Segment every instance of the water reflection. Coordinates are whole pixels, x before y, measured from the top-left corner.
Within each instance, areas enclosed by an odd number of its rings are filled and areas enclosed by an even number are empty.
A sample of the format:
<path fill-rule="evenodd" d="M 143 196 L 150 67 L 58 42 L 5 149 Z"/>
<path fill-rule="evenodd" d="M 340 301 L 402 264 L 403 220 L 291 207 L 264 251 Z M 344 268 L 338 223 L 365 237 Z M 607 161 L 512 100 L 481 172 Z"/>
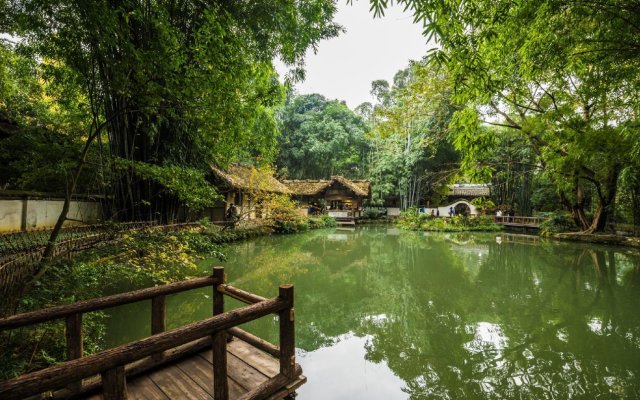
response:
<path fill-rule="evenodd" d="M 308 381 L 300 391 L 300 398 L 320 398 L 336 400 L 369 399 L 376 400 L 405 399 L 409 396 L 402 391 L 403 385 L 402 380 L 383 364 L 373 362 L 367 358 L 367 349 L 370 345 L 371 336 L 358 337 L 351 333 L 337 337 L 332 346 L 324 347 L 312 352 L 300 352 L 297 359 L 304 367 L 304 373 L 308 377 Z"/>
<path fill-rule="evenodd" d="M 551 242 L 502 234 L 423 234 L 368 227 L 351 232 L 318 231 L 300 235 L 263 238 L 232 246 L 226 267 L 232 284 L 266 296 L 275 296 L 278 283 L 291 282 L 296 285 L 297 344 L 301 363 L 310 381 L 300 389 L 300 399 L 377 398 L 445 399 L 468 398 L 640 398 L 640 333 L 639 256 L 626 250 Z M 180 311 L 170 324 L 179 325 L 211 314 L 211 305 L 204 292 L 195 292 L 170 299 L 170 309 Z M 277 322 L 270 318 L 249 324 L 248 329 L 273 342 L 277 342 Z"/>

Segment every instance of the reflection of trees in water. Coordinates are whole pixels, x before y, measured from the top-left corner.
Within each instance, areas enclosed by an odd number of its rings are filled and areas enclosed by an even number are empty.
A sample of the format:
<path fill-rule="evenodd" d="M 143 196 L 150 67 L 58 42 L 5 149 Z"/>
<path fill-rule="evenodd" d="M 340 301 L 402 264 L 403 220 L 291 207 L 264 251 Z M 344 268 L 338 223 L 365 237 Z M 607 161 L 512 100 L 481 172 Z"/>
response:
<path fill-rule="evenodd" d="M 589 250 L 566 246 L 540 247 L 491 244 L 490 254 L 475 281 L 469 285 L 464 278 L 454 282 L 466 292 L 460 299 L 450 289 L 449 279 L 439 274 L 430 274 L 434 283 L 426 288 L 413 286 L 403 288 L 418 294 L 414 307 L 408 312 L 404 303 L 397 314 L 410 317 L 397 319 L 389 315 L 383 323 L 371 324 L 366 331 L 373 336 L 367 352 L 372 360 L 386 360 L 389 366 L 407 382 L 406 390 L 412 398 L 505 397 L 542 398 L 554 397 L 565 398 L 577 396 L 614 393 L 631 398 L 638 390 L 636 375 L 640 372 L 637 305 L 638 298 L 624 288 L 638 286 L 623 279 L 620 287 L 616 278 L 616 253 L 612 250 Z M 444 293 L 451 293 L 450 302 L 442 302 Z"/>
<path fill-rule="evenodd" d="M 549 243 L 536 245 L 511 243 L 497 244 L 493 235 L 423 235 L 415 233 L 388 236 L 381 230 L 373 228 L 349 233 L 345 240 L 330 240 L 326 232 L 263 239 L 235 246 L 228 268 L 231 282 L 243 288 L 260 293 L 285 281 L 296 283 L 297 347 L 310 351 L 332 344 L 335 338 L 350 332 L 367 339 L 367 358 L 373 362 L 385 362 L 406 384 L 405 390 L 413 399 L 434 398 L 548 398 L 591 397 L 612 392 L 630 398 L 640 387 L 637 382 L 640 341 L 638 306 L 638 257 L 607 248 L 591 249 L 570 244 Z M 277 341 L 276 320 L 263 320 L 251 328 L 266 339 Z M 473 258 L 473 251 L 464 251 L 477 248 L 488 248 L 488 254 Z"/>

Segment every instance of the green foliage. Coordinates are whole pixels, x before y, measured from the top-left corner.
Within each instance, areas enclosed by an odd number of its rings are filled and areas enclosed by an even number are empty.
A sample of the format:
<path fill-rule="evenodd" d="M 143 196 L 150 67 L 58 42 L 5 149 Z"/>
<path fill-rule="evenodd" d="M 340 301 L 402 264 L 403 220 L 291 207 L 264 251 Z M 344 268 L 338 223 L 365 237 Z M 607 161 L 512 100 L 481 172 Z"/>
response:
<path fill-rule="evenodd" d="M 443 231 L 447 232 L 470 231 L 501 231 L 503 227 L 495 223 L 493 217 L 484 215 L 478 216 L 470 216 L 458 214 L 449 218 L 439 217 L 435 217 L 422 213 L 416 208 L 411 208 L 402 213 L 397 223 L 399 227 L 410 230 L 427 231 Z"/>
<path fill-rule="evenodd" d="M 462 2 L 401 0 L 401 4 L 413 12 L 416 20 L 425 23 L 425 35 L 437 39 L 441 45 L 429 55 L 432 63 L 446 68 L 455 87 L 454 101 L 465 108 L 458 112 L 451 127 L 457 131 L 459 148 L 466 154 L 463 166 L 469 172 L 485 176 L 497 164 L 484 162 L 492 146 L 481 124 L 506 127 L 517 133 L 534 155 L 528 155 L 525 161 L 542 169 L 545 176 L 556 188 L 563 206 L 579 221 L 583 230 L 603 230 L 615 204 L 619 173 L 637 162 L 638 134 L 638 88 L 640 59 L 631 52 L 640 42 L 637 26 L 632 22 L 640 18 L 640 12 L 633 1 L 622 1 L 613 5 L 606 2 L 586 3 L 555 0 L 507 2 L 485 0 Z M 526 192 L 501 201 L 520 204 L 520 210 L 527 211 Z M 385 1 L 371 0 L 372 7 L 378 14 L 390 5 Z M 589 221 L 586 215 L 590 199 L 594 202 L 593 221 Z M 531 187 L 532 174 L 528 171 L 521 185 Z M 512 182 L 516 179 L 508 172 L 504 178 Z"/>
<path fill-rule="evenodd" d="M 21 313 L 98 297 L 120 292 L 125 288 L 130 290 L 182 280 L 201 274 L 196 265 L 199 260 L 212 257 L 224 259 L 220 244 L 270 233 L 268 229 L 260 228 L 220 232 L 218 227 L 204 226 L 172 232 L 164 232 L 156 228 L 140 231 L 133 231 L 126 234 L 114 245 L 108 245 L 82 253 L 74 259 L 58 263 L 47 269 L 45 274 L 32 284 L 31 288 L 22 298 L 17 312 Z M 0 333 L 0 339 L 4 345 L 0 347 L 0 381 L 26 372 L 39 369 L 66 359 L 64 322 L 58 321 Z M 83 334 L 85 354 L 92 354 L 104 349 L 105 314 L 100 311 L 83 315 Z"/>
<path fill-rule="evenodd" d="M 417 206 L 423 198 L 435 198 L 441 188 L 445 187 L 455 170 L 458 157 L 452 145 L 447 127 L 449 121 L 456 108 L 451 102 L 452 91 L 446 75 L 441 70 L 433 69 L 422 63 L 414 63 L 409 67 L 396 73 L 392 87 L 379 81 L 372 82 L 372 91 L 378 99 L 371 117 L 372 131 L 370 135 L 371 147 L 370 162 L 370 178 L 374 189 L 372 195 L 374 204 L 383 205 L 383 199 L 390 197 L 400 198 L 400 208 Z"/>
<path fill-rule="evenodd" d="M 387 213 L 387 212 L 386 208 L 382 207 L 366 207 L 363 212 L 363 218 L 372 220 L 375 219 L 381 219 L 386 217 Z"/>
<path fill-rule="evenodd" d="M 215 188 L 205 178 L 205 174 L 202 170 L 176 165 L 155 165 L 147 163 L 137 162 L 131 162 L 121 159 L 117 159 L 115 164 L 119 170 L 123 170 L 132 168 L 137 176 L 150 181 L 156 182 L 162 186 L 166 192 L 177 197 L 188 207 L 195 212 L 211 206 L 218 200 L 222 198 L 217 192 Z"/>
<path fill-rule="evenodd" d="M 40 369 L 49 365 L 66 359 L 66 353 L 64 321 L 55 321 L 10 331 L 0 332 L 0 365 L 0 380 L 12 378 L 26 372 Z M 17 313 L 33 311 L 52 306 L 98 297 L 103 294 L 104 278 L 103 271 L 83 264 L 64 262 L 53 268 L 49 268 L 45 274 L 32 284 L 31 289 L 21 298 Z M 102 349 L 105 330 L 105 315 L 101 312 L 92 312 L 83 317 L 83 342 L 85 354 L 92 354 Z"/>
<path fill-rule="evenodd" d="M 90 117 L 85 102 L 86 100 L 79 89 L 76 77 L 68 68 L 48 60 L 37 60 L 22 48 L 8 44 L 0 39 L 0 164 L 4 166 L 0 171 L 0 186 L 8 189 L 21 190 L 40 191 L 60 194 L 66 192 L 68 175 L 77 162 L 84 140 L 81 134 L 85 133 L 89 126 Z M 88 171 L 80 176 L 79 191 L 97 193 L 101 187 L 96 177 L 98 170 Z M 96 149 L 92 148 L 88 156 L 91 162 L 98 161 Z"/>
<path fill-rule="evenodd" d="M 281 134 L 278 139 L 279 147 L 277 165 L 286 171 L 291 179 L 326 179 L 333 175 L 341 175 L 351 178 L 363 177 L 365 156 L 368 146 L 365 136 L 369 130 L 363 119 L 352 111 L 343 103 L 336 100 L 329 100 L 318 94 L 297 96 L 291 99 L 280 113 Z"/>
<path fill-rule="evenodd" d="M 292 233 L 305 231 L 309 229 L 307 218 L 300 216 L 298 204 L 287 196 L 282 195 L 272 196 L 268 204 L 265 204 L 265 209 L 268 210 L 267 223 L 274 231 L 276 233 Z"/>
<path fill-rule="evenodd" d="M 411 207 L 401 213 L 398 222 L 399 226 L 405 229 L 415 230 L 419 230 L 420 228 L 431 216 L 424 213 L 420 213 L 417 207 Z"/>
<path fill-rule="evenodd" d="M 540 233 L 542 236 L 550 234 L 557 233 L 576 231 L 577 229 L 575 222 L 568 213 L 564 212 L 557 212 L 555 213 L 551 213 L 547 216 L 550 218 L 544 221 L 540 224 Z"/>
<path fill-rule="evenodd" d="M 312 229 L 330 228 L 336 226 L 336 222 L 334 218 L 327 215 L 322 215 L 317 217 L 308 217 L 309 228 Z"/>
<path fill-rule="evenodd" d="M 300 77 L 306 49 L 317 46 L 320 40 L 336 36 L 342 29 L 331 21 L 336 8 L 331 0 L 296 2 L 253 1 L 248 3 L 187 1 L 81 2 L 65 0 L 28 0 L 1 3 L 0 33 L 15 36 L 27 62 L 14 63 L 17 52 L 0 51 L 0 115 L 6 106 L 13 121 L 28 123 L 29 108 L 48 102 L 30 102 L 42 85 L 34 76 L 47 78 L 47 87 L 57 90 L 60 99 L 82 99 L 53 112 L 80 143 L 95 139 L 100 155 L 95 161 L 102 191 L 112 196 L 114 211 L 119 219 L 175 219 L 177 211 L 176 196 L 198 210 L 213 199 L 206 190 L 196 193 L 188 189 L 199 187 L 212 162 L 223 164 L 236 160 L 260 160 L 264 164 L 274 160 L 277 133 L 274 110 L 284 100 L 284 90 L 278 80 L 271 61 L 277 56 L 294 69 L 293 75 Z M 14 72 L 33 70 L 43 67 L 42 75 L 32 75 L 26 86 Z M 136 164 L 135 168 L 118 169 L 111 165 L 112 158 L 123 159 Z M 78 119 L 66 110 L 81 111 L 83 124 L 71 124 Z M 89 129 L 98 135 L 86 136 Z M 6 84 L 4 77 L 14 78 Z"/>
<path fill-rule="evenodd" d="M 486 212 L 486 211 L 494 208 L 495 207 L 495 203 L 490 199 L 483 197 L 478 197 L 471 200 L 470 203 L 475 206 L 478 210 L 482 212 Z"/>

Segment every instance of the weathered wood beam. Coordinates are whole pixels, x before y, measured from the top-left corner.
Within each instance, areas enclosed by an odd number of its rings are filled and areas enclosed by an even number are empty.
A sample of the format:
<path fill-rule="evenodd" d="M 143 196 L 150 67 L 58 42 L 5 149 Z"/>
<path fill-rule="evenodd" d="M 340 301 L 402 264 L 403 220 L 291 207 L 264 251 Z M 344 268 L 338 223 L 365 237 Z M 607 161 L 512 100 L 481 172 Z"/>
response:
<path fill-rule="evenodd" d="M 213 400 L 228 400 L 229 398 L 228 380 L 227 369 L 227 351 L 226 347 L 227 343 L 227 335 L 225 331 L 220 331 L 212 334 L 212 351 L 213 385 Z"/>
<path fill-rule="evenodd" d="M 119 366 L 114 368 L 113 368 L 106 371 L 101 374 L 103 391 L 102 396 L 104 400 L 127 400 L 127 390 L 125 370 L 123 366 Z"/>
<path fill-rule="evenodd" d="M 282 374 L 279 374 L 274 377 L 264 382 L 255 388 L 245 394 L 237 400 L 260 400 L 267 399 L 271 394 L 284 387 L 292 381 L 292 379 Z M 296 376 L 302 375 L 302 371 L 300 366 L 296 365 L 293 371 Z"/>
<path fill-rule="evenodd" d="M 261 350 L 277 358 L 281 357 L 280 356 L 280 348 L 271 343 L 248 332 L 236 327 L 228 329 L 228 332 L 239 339 L 244 341 Z"/>
<path fill-rule="evenodd" d="M 151 334 L 153 335 L 164 332 L 166 328 L 166 323 L 165 319 L 166 315 L 166 299 L 165 295 L 161 295 L 152 298 L 151 330 Z"/>
<path fill-rule="evenodd" d="M 90 312 L 131 303 L 143 300 L 147 300 L 157 296 L 171 294 L 211 285 L 215 284 L 215 278 L 211 277 L 203 277 L 156 287 L 148 288 L 101 298 L 88 300 L 72 304 L 58 306 L 32 312 L 12 316 L 0 320 L 0 331 L 17 328 L 67 317 L 74 314 Z"/>
<path fill-rule="evenodd" d="M 279 334 L 280 342 L 279 341 L 280 349 L 280 374 L 281 374 L 291 379 L 295 377 L 295 335 L 294 310 L 293 306 L 294 302 L 294 289 L 293 285 L 284 285 L 279 287 L 279 299 L 283 300 L 287 306 L 279 312 L 279 326 L 280 330 Z"/>
<path fill-rule="evenodd" d="M 213 385 L 213 400 L 228 400 L 229 395 L 227 369 L 227 351 L 226 347 L 227 339 L 227 335 L 226 331 L 217 331 L 212 336 L 212 351 Z M 218 279 L 213 289 L 214 295 L 213 315 L 220 315 L 224 313 L 224 295 L 219 289 L 225 281 L 224 270 L 221 266 L 214 268 L 214 276 Z"/>
<path fill-rule="evenodd" d="M 230 311 L 216 316 L 169 331 L 130 343 L 89 356 L 70 361 L 12 379 L 0 383 L 0 398 L 4 400 L 17 400 L 46 391 L 58 389 L 78 380 L 98 374 L 110 369 L 128 364 L 132 362 L 212 334 L 256 319 L 285 309 L 289 304 L 286 299 L 277 298 Z"/>
<path fill-rule="evenodd" d="M 211 338 L 210 336 L 173 348 L 164 352 L 160 358 L 152 357 L 145 358 L 127 365 L 125 368 L 125 373 L 127 377 L 139 375 L 162 365 L 169 364 L 186 357 L 200 352 L 211 346 Z M 81 389 L 80 394 L 95 392 L 103 386 L 99 377 L 94 377 L 84 381 Z M 65 399 L 70 397 L 75 394 L 68 389 L 62 389 L 54 393 L 54 399 Z"/>
<path fill-rule="evenodd" d="M 243 302 L 249 304 L 254 304 L 266 300 L 264 297 L 257 295 L 251 293 L 237 288 L 229 285 L 224 284 L 218 286 L 218 291 L 219 291 L 235 299 Z"/>
<path fill-rule="evenodd" d="M 67 351 L 67 360 L 71 360 L 81 358 L 83 354 L 82 319 L 82 313 L 77 313 L 66 317 L 65 326 L 65 332 Z M 71 383 L 68 387 L 70 391 L 77 392 L 82 388 L 82 380 Z"/>

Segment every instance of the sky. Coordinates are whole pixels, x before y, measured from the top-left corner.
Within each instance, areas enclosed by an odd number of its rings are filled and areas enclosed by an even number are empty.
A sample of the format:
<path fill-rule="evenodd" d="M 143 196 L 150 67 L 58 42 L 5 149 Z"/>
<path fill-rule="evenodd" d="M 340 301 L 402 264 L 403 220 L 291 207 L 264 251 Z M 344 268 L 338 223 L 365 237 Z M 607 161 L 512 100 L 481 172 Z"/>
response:
<path fill-rule="evenodd" d="M 307 54 L 305 62 L 306 78 L 304 82 L 295 84 L 298 94 L 319 93 L 330 99 L 344 100 L 351 109 L 366 101 L 373 102 L 370 92 L 372 81 L 382 79 L 392 82 L 393 77 L 397 71 L 408 66 L 410 60 L 419 60 L 425 55 L 429 47 L 422 33 L 422 26 L 414 24 L 410 13 L 404 13 L 402 7 L 392 6 L 387 9 L 384 17 L 374 19 L 369 7 L 369 0 L 354 0 L 351 5 L 347 5 L 345 0 L 338 0 L 338 11 L 334 20 L 345 28 L 346 32 L 335 38 L 321 42 L 315 55 L 311 49 Z M 279 63 L 277 67 L 282 77 L 286 69 Z"/>

